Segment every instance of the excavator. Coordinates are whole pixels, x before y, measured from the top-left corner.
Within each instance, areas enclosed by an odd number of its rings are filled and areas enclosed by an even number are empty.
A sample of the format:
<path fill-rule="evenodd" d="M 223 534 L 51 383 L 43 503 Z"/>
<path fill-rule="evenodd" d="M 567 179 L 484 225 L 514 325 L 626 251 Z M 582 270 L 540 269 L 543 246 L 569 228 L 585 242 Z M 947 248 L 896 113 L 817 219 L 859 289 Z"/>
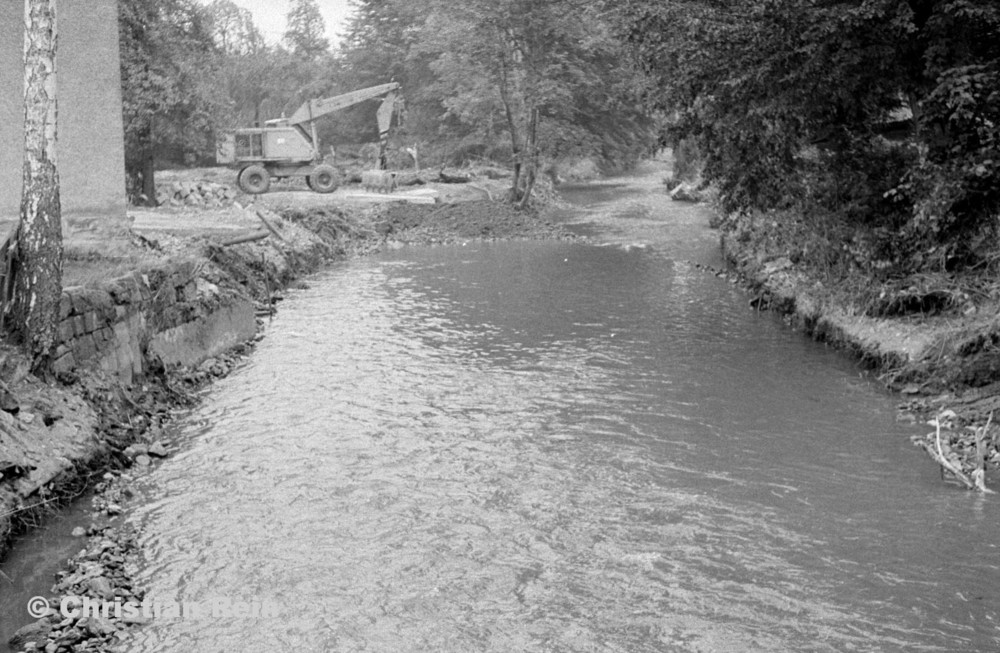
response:
<path fill-rule="evenodd" d="M 316 119 L 367 100 L 385 96 L 376 114 L 383 148 L 388 137 L 393 115 L 401 110 L 402 102 L 399 83 L 391 82 L 327 98 L 307 101 L 288 118 L 284 117 L 266 121 L 263 127 L 241 128 L 224 135 L 219 144 L 216 158 L 218 162 L 238 169 L 237 184 L 247 194 L 262 194 L 269 190 L 272 178 L 304 177 L 310 189 L 319 193 L 331 193 L 339 186 L 339 175 L 336 168 L 324 162 L 319 146 L 316 129 Z"/>

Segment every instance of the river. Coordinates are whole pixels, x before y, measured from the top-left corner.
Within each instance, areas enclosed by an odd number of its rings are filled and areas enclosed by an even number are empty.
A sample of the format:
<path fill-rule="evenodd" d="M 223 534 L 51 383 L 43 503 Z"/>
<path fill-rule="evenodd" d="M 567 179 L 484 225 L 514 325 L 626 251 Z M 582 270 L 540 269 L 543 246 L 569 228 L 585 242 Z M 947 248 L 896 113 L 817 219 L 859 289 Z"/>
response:
<path fill-rule="evenodd" d="M 844 356 L 787 328 L 776 315 L 751 311 L 746 293 L 693 264 L 722 265 L 704 210 L 664 200 L 655 169 L 647 175 L 567 190 L 572 205 L 558 216 L 595 235 L 590 242 L 506 242 L 404 249 L 336 265 L 287 298 L 248 365 L 214 385 L 201 407 L 176 425 L 177 453 L 141 479 L 129 520 L 141 528 L 145 557 L 140 577 L 155 602 L 223 600 L 267 607 L 257 618 L 160 618 L 139 629 L 128 651 L 568 651 L 985 651 L 1000 647 L 997 499 L 952 489 L 908 437 L 925 429 L 896 421 L 895 400 Z"/>

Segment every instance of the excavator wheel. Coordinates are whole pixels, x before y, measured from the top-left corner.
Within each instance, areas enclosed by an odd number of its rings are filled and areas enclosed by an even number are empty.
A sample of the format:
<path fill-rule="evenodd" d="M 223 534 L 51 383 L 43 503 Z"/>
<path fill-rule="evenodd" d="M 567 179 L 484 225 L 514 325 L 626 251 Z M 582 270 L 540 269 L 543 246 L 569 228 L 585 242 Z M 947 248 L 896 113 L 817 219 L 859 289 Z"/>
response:
<path fill-rule="evenodd" d="M 257 165 L 252 165 L 243 169 L 238 176 L 238 186 L 245 192 L 249 194 L 262 194 L 267 192 L 270 186 L 271 181 L 270 174 L 263 166 Z"/>
<path fill-rule="evenodd" d="M 339 177 L 336 169 L 329 165 L 322 164 L 315 167 L 313 171 L 307 178 L 307 183 L 312 190 L 319 193 L 329 193 L 335 191 L 339 185 Z"/>

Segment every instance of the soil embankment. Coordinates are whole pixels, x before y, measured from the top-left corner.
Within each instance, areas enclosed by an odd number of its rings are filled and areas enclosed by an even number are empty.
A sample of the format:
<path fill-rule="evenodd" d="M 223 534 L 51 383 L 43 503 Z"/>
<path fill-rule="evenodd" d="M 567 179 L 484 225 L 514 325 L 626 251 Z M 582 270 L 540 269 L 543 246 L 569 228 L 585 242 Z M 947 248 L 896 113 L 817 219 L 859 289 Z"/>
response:
<path fill-rule="evenodd" d="M 114 498 L 127 491 L 117 479 L 126 467 L 147 467 L 170 452 L 162 428 L 179 407 L 195 402 L 198 388 L 238 366 L 259 338 L 260 318 L 273 311 L 283 289 L 332 260 L 408 244 L 433 244 L 475 239 L 574 237 L 533 213 L 516 211 L 505 203 L 479 199 L 476 193 L 455 204 L 365 203 L 297 206 L 286 199 L 277 213 L 263 201 L 245 208 L 235 204 L 225 208 L 147 211 L 137 219 L 135 251 L 107 260 L 90 252 L 71 254 L 66 277 L 79 285 L 66 287 L 60 319 L 60 341 L 53 378 L 42 380 L 29 375 L 27 363 L 13 347 L 0 352 L 0 374 L 5 385 L 0 392 L 0 549 L 16 534 L 38 523 L 49 511 L 98 483 L 99 494 L 89 542 L 57 584 L 51 606 L 62 596 L 91 596 L 98 599 L 142 600 L 130 584 L 126 565 L 133 552 L 131 535 L 114 527 L 114 517 L 122 510 Z M 66 620 L 54 610 L 19 635 L 17 647 L 60 650 L 102 650 L 122 627 L 142 619 L 108 618 Z"/>
<path fill-rule="evenodd" d="M 901 418 L 931 421 L 933 432 L 914 441 L 966 488 L 1000 483 L 1000 452 L 995 414 L 1000 407 L 1000 328 L 997 307 L 986 301 L 976 303 L 965 297 L 967 303 L 955 310 L 942 310 L 938 307 L 921 310 L 922 303 L 915 303 L 915 310 L 889 317 L 869 315 L 863 305 L 864 299 L 838 282 L 794 263 L 787 249 L 772 246 L 773 240 L 750 219 L 731 220 L 721 231 L 721 244 L 726 261 L 752 293 L 751 305 L 758 309 L 780 311 L 789 323 L 815 338 L 852 353 L 877 374 L 889 388 L 902 395 Z M 913 287 L 911 296 L 921 298 Z"/>

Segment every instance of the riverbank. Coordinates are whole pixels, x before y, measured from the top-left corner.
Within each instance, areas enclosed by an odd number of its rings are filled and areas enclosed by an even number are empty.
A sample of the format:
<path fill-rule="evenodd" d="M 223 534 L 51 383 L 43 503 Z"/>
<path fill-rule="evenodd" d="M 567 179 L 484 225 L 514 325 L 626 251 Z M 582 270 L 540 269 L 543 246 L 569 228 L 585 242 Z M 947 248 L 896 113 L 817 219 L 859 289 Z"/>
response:
<path fill-rule="evenodd" d="M 901 418 L 933 422 L 926 437 L 913 440 L 966 487 L 1000 484 L 1000 458 L 994 414 L 1000 407 L 1000 313 L 994 301 L 959 291 L 946 308 L 936 301 L 940 294 L 914 286 L 900 294 L 912 298 L 912 306 L 891 317 L 873 317 L 866 308 L 874 300 L 888 302 L 889 291 L 880 293 L 874 283 L 853 282 L 820 273 L 794 261 L 797 246 L 807 245 L 790 241 L 788 231 L 777 237 L 782 225 L 763 216 L 719 219 L 721 245 L 725 259 L 751 293 L 751 306 L 781 313 L 789 324 L 810 336 L 852 354 L 901 397 Z"/>
<path fill-rule="evenodd" d="M 196 403 L 199 389 L 238 366 L 261 336 L 262 319 L 272 312 L 284 289 L 332 261 L 410 244 L 434 244 L 476 239 L 573 238 L 571 234 L 533 213 L 517 212 L 504 203 L 469 198 L 464 202 L 425 205 L 400 203 L 270 207 L 265 204 L 222 209 L 232 220 L 213 220 L 220 212 L 167 211 L 157 216 L 156 227 L 137 230 L 135 250 L 105 261 L 90 253 L 70 261 L 67 277 L 83 283 L 65 288 L 54 377 L 44 381 L 28 374 L 27 364 L 13 347 L 4 349 L 0 369 L 7 390 L 0 418 L 0 547 L 5 547 L 15 535 L 41 522 L 46 514 L 99 483 L 113 489 L 122 470 L 147 468 L 171 449 L 162 429 L 176 411 Z M 112 527 L 120 506 L 105 493 L 100 496 L 88 546 L 73 562 L 69 574 L 82 582 L 60 583 L 56 592 L 69 595 L 132 597 L 127 574 L 118 572 L 130 553 L 129 536 Z M 18 646 L 87 647 L 73 650 L 101 650 L 124 620 L 80 623 L 52 615 L 28 630 Z M 140 262 L 136 270 L 122 271 L 129 261 Z M 93 592 L 93 578 L 107 579 Z"/>

